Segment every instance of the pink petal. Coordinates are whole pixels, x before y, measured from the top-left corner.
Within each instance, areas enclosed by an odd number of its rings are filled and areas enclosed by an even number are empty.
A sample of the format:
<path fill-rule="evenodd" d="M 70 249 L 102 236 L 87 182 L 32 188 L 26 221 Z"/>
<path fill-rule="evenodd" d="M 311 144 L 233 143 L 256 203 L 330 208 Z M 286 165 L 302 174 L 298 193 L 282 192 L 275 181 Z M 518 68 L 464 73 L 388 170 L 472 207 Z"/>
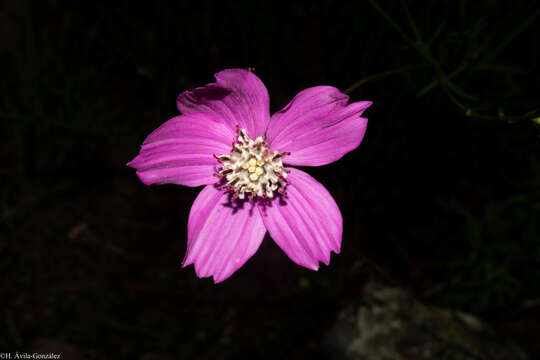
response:
<path fill-rule="evenodd" d="M 215 183 L 218 179 L 212 175 L 217 171 L 218 163 L 213 154 L 220 155 L 229 153 L 235 134 L 226 126 L 211 116 L 202 114 L 188 114 L 174 117 L 152 132 L 144 141 L 138 156 L 126 165 L 137 169 L 137 174 L 143 183 L 148 185 L 170 183 L 188 186 L 197 186 Z"/>
<path fill-rule="evenodd" d="M 342 235 L 342 218 L 338 207 L 334 200 L 325 187 L 306 173 L 290 167 L 290 173 L 288 178 L 289 184 L 286 189 L 288 194 L 286 198 L 281 199 L 275 198 L 268 206 L 258 205 L 264 223 L 271 236 L 281 249 L 296 263 L 310 269 L 317 270 L 319 261 L 329 265 L 331 250 L 339 254 Z"/>
<path fill-rule="evenodd" d="M 303 90 L 283 109 L 272 116 L 267 132 L 267 137 L 272 150 L 288 151 L 292 154 L 283 160 L 288 164 L 302 166 L 320 166 L 336 161 L 348 152 L 356 148 L 361 142 L 366 129 L 367 119 L 359 117 L 372 103 L 368 101 L 356 102 L 347 105 L 348 97 L 337 89 L 329 86 L 319 86 Z"/>
<path fill-rule="evenodd" d="M 245 128 L 248 134 L 253 138 L 264 134 L 269 121 L 269 96 L 266 88 L 262 81 L 252 72 L 242 69 L 228 69 L 215 74 L 216 82 L 196 89 L 192 91 L 187 91 L 179 95 L 177 102 L 177 106 L 181 113 L 185 114 L 198 112 L 217 116 L 233 130 L 238 126 Z"/>
<path fill-rule="evenodd" d="M 183 265 L 184 267 L 194 263 L 197 276 L 202 277 L 214 276 L 214 283 L 221 282 L 230 276 L 244 264 L 257 250 L 262 241 L 266 231 L 260 215 L 256 208 L 246 202 L 240 203 L 233 203 L 235 207 L 242 203 L 242 208 L 234 208 L 229 201 L 229 196 L 210 184 L 202 190 L 195 200 L 190 212 L 188 223 L 188 246 Z"/>

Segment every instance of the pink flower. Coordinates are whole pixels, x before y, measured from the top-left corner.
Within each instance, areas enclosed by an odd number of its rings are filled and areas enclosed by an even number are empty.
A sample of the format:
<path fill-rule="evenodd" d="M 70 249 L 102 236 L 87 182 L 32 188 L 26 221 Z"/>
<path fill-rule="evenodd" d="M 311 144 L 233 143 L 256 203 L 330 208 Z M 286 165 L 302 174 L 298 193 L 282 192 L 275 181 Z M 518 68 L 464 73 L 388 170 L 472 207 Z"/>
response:
<path fill-rule="evenodd" d="M 241 69 L 228 69 L 215 74 L 216 82 L 178 95 L 177 106 L 182 115 L 170 119 L 149 135 L 144 141 L 139 155 L 127 165 L 136 169 L 139 179 L 147 185 L 170 183 L 194 187 L 205 185 L 192 206 L 188 222 L 188 245 L 183 266 L 194 264 L 198 277 L 213 277 L 216 283 L 223 281 L 241 267 L 258 249 L 267 230 L 278 245 L 295 263 L 316 271 L 320 261 L 328 266 L 331 252 L 339 253 L 342 235 L 342 217 L 336 202 L 325 188 L 307 173 L 282 165 L 319 166 L 334 162 L 361 144 L 368 120 L 360 116 L 372 103 L 365 101 L 348 104 L 348 96 L 331 86 L 318 86 L 303 90 L 282 110 L 270 116 L 268 92 L 261 80 L 252 72 Z"/>

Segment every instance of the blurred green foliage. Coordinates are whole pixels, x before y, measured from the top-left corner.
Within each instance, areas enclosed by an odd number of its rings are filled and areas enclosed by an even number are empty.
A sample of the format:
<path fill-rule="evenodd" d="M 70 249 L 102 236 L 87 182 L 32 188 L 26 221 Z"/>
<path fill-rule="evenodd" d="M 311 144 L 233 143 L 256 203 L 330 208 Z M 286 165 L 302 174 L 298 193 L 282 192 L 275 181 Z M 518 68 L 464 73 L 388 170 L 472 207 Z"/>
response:
<path fill-rule="evenodd" d="M 505 116 L 502 104 L 515 104 L 519 99 L 519 95 L 514 92 L 506 91 L 498 96 L 490 95 L 490 102 L 480 101 L 481 96 L 469 94 L 464 88 L 474 82 L 485 86 L 485 81 L 481 77 L 491 73 L 499 72 L 508 74 L 527 70 L 499 65 L 499 56 L 514 39 L 533 25 L 540 15 L 540 9 L 518 8 L 495 33 L 487 29 L 487 15 L 477 17 L 471 13 L 475 6 L 470 6 L 467 0 L 462 0 L 457 12 L 450 15 L 458 17 L 457 28 L 447 30 L 448 18 L 436 17 L 440 22 L 434 31 L 429 33 L 417 25 L 418 18 L 411 13 L 406 1 L 402 0 L 400 9 L 405 16 L 414 37 L 407 34 L 376 0 L 369 0 L 370 4 L 382 17 L 402 38 L 409 47 L 415 50 L 425 63 L 431 68 L 433 72 L 424 71 L 422 76 L 408 77 L 409 81 L 417 89 L 416 96 L 421 98 L 437 86 L 441 88 L 449 101 L 463 111 L 463 115 L 483 119 L 502 119 L 510 122 L 525 121 L 534 121 L 537 109 L 529 109 L 525 112 L 516 116 Z M 433 77 L 429 84 L 422 87 L 421 82 L 426 75 Z M 484 111 L 492 111 L 493 115 L 483 114 Z M 498 113 L 494 111 L 498 103 Z M 485 2 L 487 11 L 489 2 Z M 473 89 L 479 91 L 483 93 L 483 89 Z M 538 47 L 532 51 L 537 53 Z M 453 79 L 459 79 L 457 84 Z"/>
<path fill-rule="evenodd" d="M 415 53 L 426 66 L 412 76 L 410 67 L 403 69 L 411 91 L 419 98 L 439 87 L 447 101 L 462 111 L 465 116 L 486 120 L 501 120 L 513 123 L 520 121 L 536 121 L 538 101 L 531 102 L 530 98 L 538 95 L 534 91 L 525 100 L 522 93 L 503 88 L 488 93 L 485 84 L 501 74 L 510 79 L 514 74 L 531 72 L 525 67 L 514 67 L 500 57 L 518 36 L 532 27 L 538 29 L 539 8 L 515 7 L 495 32 L 488 26 L 490 13 L 499 2 L 481 2 L 475 5 L 463 0 L 445 17 L 434 17 L 439 23 L 431 23 L 425 12 L 423 18 L 417 13 L 412 13 L 407 2 L 402 0 L 400 7 L 387 7 L 394 10 L 392 15 L 376 0 L 368 1 L 392 30 L 401 36 L 407 47 L 414 50 L 409 61 L 414 63 Z M 460 308 L 477 314 L 481 314 L 506 307 L 527 294 L 539 294 L 540 286 L 538 255 L 540 251 L 540 193 L 537 188 L 540 183 L 540 155 L 530 152 L 529 177 L 513 179 L 514 188 L 530 192 L 511 196 L 504 200 L 486 204 L 480 215 L 466 214 L 462 231 L 467 241 L 469 254 L 465 260 L 457 265 L 449 265 L 445 291 L 439 298 L 442 304 Z M 538 43 L 535 43 L 530 61 L 524 61 L 534 66 L 538 57 Z M 514 111 L 521 107 L 521 113 L 509 117 L 507 111 Z M 473 12 L 482 10 L 486 12 L 478 16 Z M 415 8 L 421 14 L 423 10 Z"/>
<path fill-rule="evenodd" d="M 525 298 L 540 291 L 540 243 L 537 236 L 540 230 L 540 193 L 535 189 L 531 193 L 512 197 L 506 201 L 488 205 L 481 216 L 468 215 L 463 230 L 469 245 L 469 254 L 465 261 L 452 269 L 451 284 L 442 295 L 440 299 L 444 304 L 480 314 L 490 310 L 503 310 L 520 298 Z M 536 173 L 540 178 L 540 170 Z"/>

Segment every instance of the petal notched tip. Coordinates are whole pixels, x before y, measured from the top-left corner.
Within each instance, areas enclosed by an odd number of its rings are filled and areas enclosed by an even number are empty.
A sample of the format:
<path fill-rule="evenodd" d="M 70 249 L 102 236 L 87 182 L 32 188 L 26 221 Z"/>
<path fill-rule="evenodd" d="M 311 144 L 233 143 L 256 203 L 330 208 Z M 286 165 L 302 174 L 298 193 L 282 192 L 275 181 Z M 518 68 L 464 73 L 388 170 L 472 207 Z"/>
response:
<path fill-rule="evenodd" d="M 125 164 L 127 166 L 132 168 L 137 169 L 138 163 L 139 163 L 141 159 L 141 155 L 139 154 L 136 156 L 131 160 Z"/>
<path fill-rule="evenodd" d="M 312 270 L 317 271 L 321 262 L 327 265 L 330 263 L 331 252 L 339 253 L 342 236 L 342 217 L 338 207 L 331 195 L 324 187 L 309 175 L 299 170 L 292 168 L 288 168 L 290 182 L 287 188 L 288 198 L 286 205 L 275 202 L 271 206 L 259 208 L 264 223 L 272 238 L 291 260 L 297 264 Z"/>
<path fill-rule="evenodd" d="M 351 105 L 354 104 L 359 104 L 357 105 L 361 106 L 362 110 L 364 110 L 370 107 L 373 103 L 372 101 L 358 101 L 360 102 L 351 103 Z"/>
<path fill-rule="evenodd" d="M 213 276 L 215 284 L 226 279 L 243 266 L 255 253 L 263 239 L 266 230 L 258 211 L 251 212 L 246 209 L 229 207 L 228 196 L 214 186 L 207 185 L 197 197 L 190 211 L 188 223 L 188 245 L 182 267 L 194 264 L 196 275 L 201 278 Z"/>
<path fill-rule="evenodd" d="M 361 117 L 363 112 L 372 105 L 372 101 L 362 101 L 349 103 L 349 97 L 334 87 L 328 86 L 319 86 L 306 89 L 297 94 L 289 104 L 282 110 L 274 114 L 267 130 L 268 140 L 272 148 L 279 151 L 288 151 L 293 153 L 283 161 L 287 164 L 301 166 L 320 166 L 336 161 L 359 145 L 364 135 L 367 119 Z"/>
<path fill-rule="evenodd" d="M 210 278 L 210 276 L 213 280 L 214 284 L 218 284 L 229 278 L 233 273 L 233 272 L 230 273 L 225 276 L 216 275 L 210 274 L 204 274 L 199 270 L 198 270 L 197 266 L 194 266 L 196 276 L 201 279 L 204 278 Z M 194 265 L 193 261 L 189 262 L 183 262 L 181 266 L 181 268 L 185 268 L 190 265 Z"/>
<path fill-rule="evenodd" d="M 148 176 L 144 171 L 144 167 L 140 166 L 142 159 L 141 155 L 139 155 L 125 165 L 127 166 L 136 169 L 136 174 L 140 181 L 144 184 L 148 186 L 153 184 L 157 182 L 152 180 L 152 177 Z"/>
<path fill-rule="evenodd" d="M 216 162 L 211 154 L 222 154 L 230 151 L 230 146 L 234 133 L 224 125 L 218 123 L 214 116 L 196 113 L 174 117 L 164 123 L 147 136 L 142 145 L 139 154 L 125 165 L 136 169 L 138 176 L 144 184 L 175 184 L 187 186 L 198 186 L 216 183 L 215 172 Z"/>
<path fill-rule="evenodd" d="M 140 180 L 142 182 L 146 185 L 148 186 L 153 184 L 157 181 L 152 181 L 155 180 L 150 177 L 148 177 L 145 173 L 141 171 L 137 171 L 136 174 L 137 176 Z"/>
<path fill-rule="evenodd" d="M 270 118 L 269 109 L 269 96 L 266 88 L 261 80 L 253 73 L 244 69 L 227 69 L 214 74 L 216 82 L 180 94 L 177 99 L 177 107 L 182 114 L 195 113 L 211 114 L 219 119 L 224 124 L 234 131 L 238 125 L 254 137 L 263 134 Z"/>

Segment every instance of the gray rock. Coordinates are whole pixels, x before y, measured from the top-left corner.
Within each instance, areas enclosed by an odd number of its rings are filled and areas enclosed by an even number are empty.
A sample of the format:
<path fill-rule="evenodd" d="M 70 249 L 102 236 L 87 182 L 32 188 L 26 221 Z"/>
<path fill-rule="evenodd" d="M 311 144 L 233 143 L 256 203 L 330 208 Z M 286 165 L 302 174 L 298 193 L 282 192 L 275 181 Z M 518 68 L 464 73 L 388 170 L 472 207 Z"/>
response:
<path fill-rule="evenodd" d="M 451 360 L 526 360 L 527 356 L 522 350 L 504 339 L 497 338 L 489 328 L 474 316 L 457 311 L 441 309 L 423 304 L 401 290 L 390 288 L 383 288 L 365 295 L 360 305 L 350 307 L 342 312 L 337 322 L 325 338 L 325 348 L 329 357 L 334 359 L 383 360 L 434 359 Z"/>

